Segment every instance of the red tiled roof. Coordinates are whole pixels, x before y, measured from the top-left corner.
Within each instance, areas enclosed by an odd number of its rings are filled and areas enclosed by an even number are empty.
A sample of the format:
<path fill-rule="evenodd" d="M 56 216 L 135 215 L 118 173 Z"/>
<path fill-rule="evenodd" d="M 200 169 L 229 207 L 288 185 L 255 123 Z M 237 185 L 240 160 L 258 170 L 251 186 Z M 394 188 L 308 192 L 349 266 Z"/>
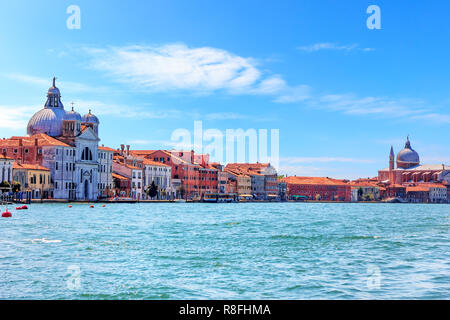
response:
<path fill-rule="evenodd" d="M 99 145 L 98 149 L 104 151 L 116 152 L 116 150 L 108 147 L 100 146 Z"/>
<path fill-rule="evenodd" d="M 112 173 L 112 177 L 117 179 L 124 180 L 130 180 L 130 179 L 124 176 L 120 175 L 116 173 Z"/>
<path fill-rule="evenodd" d="M 0 139 L 0 146 L 5 147 L 12 147 L 19 146 L 21 140 L 23 146 L 35 146 L 35 139 L 38 139 L 38 147 L 47 146 L 58 146 L 69 147 L 71 146 L 54 138 L 42 133 L 41 133 L 30 136 L 24 136 L 20 137 L 18 136 L 14 136 L 8 139 Z"/>
<path fill-rule="evenodd" d="M 430 188 L 425 186 L 415 186 L 411 187 L 406 187 L 406 191 L 407 193 L 410 192 L 428 192 Z"/>
<path fill-rule="evenodd" d="M 343 180 L 334 179 L 326 177 L 305 177 L 292 176 L 281 179 L 284 182 L 292 184 L 298 184 L 317 185 L 349 185 L 348 183 Z"/>
<path fill-rule="evenodd" d="M 8 157 L 2 154 L 0 154 L 0 159 L 7 160 L 15 160 L 13 159 Z"/>
<path fill-rule="evenodd" d="M 170 167 L 169 165 L 159 162 L 147 159 L 144 158 L 143 163 L 144 165 L 161 166 L 166 167 Z"/>
<path fill-rule="evenodd" d="M 51 170 L 47 168 L 39 165 L 37 164 L 21 164 L 14 162 L 13 167 L 13 169 L 34 170 L 49 171 Z"/>

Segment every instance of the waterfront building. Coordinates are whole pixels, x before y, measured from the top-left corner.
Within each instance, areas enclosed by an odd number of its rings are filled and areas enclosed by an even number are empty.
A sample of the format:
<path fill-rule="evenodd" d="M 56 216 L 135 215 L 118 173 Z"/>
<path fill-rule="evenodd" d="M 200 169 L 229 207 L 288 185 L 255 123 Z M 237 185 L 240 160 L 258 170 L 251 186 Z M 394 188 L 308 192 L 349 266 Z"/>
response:
<path fill-rule="evenodd" d="M 428 185 L 429 189 L 429 201 L 432 203 L 446 203 L 448 198 L 447 197 L 447 188 L 445 185 L 435 184 L 430 184 L 432 185 Z"/>
<path fill-rule="evenodd" d="M 114 184 L 112 175 L 113 171 L 113 158 L 115 150 L 110 148 L 103 145 L 98 147 L 98 154 L 99 162 L 98 167 L 99 177 L 98 182 L 99 198 L 108 198 L 114 195 Z"/>
<path fill-rule="evenodd" d="M 114 190 L 114 197 L 131 198 L 131 179 L 129 178 L 113 172 L 112 174 Z"/>
<path fill-rule="evenodd" d="M 309 200 L 332 201 L 351 201 L 351 185 L 345 180 L 341 180 L 324 177 L 302 177 L 292 176 L 281 179 L 286 183 L 288 196 L 292 200 Z"/>
<path fill-rule="evenodd" d="M 171 180 L 172 176 L 171 167 L 166 164 L 147 159 L 143 159 L 144 171 L 144 191 L 151 186 L 153 181 L 158 188 L 158 192 L 157 199 L 173 199 L 175 196 L 174 190 L 172 189 L 172 185 Z"/>
<path fill-rule="evenodd" d="M 6 152 L 5 150 L 4 154 L 0 154 L 0 183 L 4 182 L 8 182 L 10 185 L 13 181 L 12 177 L 13 173 L 13 169 L 14 159 L 6 156 Z"/>
<path fill-rule="evenodd" d="M 411 184 L 430 183 L 450 183 L 450 167 L 443 164 L 420 164 L 420 159 L 419 154 L 412 148 L 408 136 L 404 148 L 397 155 L 395 168 L 395 156 L 392 146 L 389 155 L 389 167 L 381 170 L 378 173 L 378 181 L 384 185 L 391 184 L 403 184 L 407 185 Z"/>
<path fill-rule="evenodd" d="M 21 192 L 31 193 L 30 199 L 39 199 L 41 198 L 48 199 L 53 189 L 53 185 L 51 179 L 51 174 L 50 169 L 37 164 L 24 164 L 14 163 L 13 168 L 13 180 L 20 183 L 21 188 L 20 189 Z"/>
<path fill-rule="evenodd" d="M 143 168 L 136 167 L 125 163 L 118 160 L 113 160 L 113 173 L 120 175 L 121 177 L 125 177 L 130 180 L 130 190 L 128 194 L 129 197 L 136 200 L 139 200 L 143 198 Z"/>
<path fill-rule="evenodd" d="M 236 172 L 240 172 L 247 175 L 256 174 L 261 174 L 264 178 L 264 193 L 259 192 L 259 197 L 263 199 L 268 199 L 266 198 L 274 199 L 278 197 L 278 191 L 277 172 L 275 168 L 269 163 L 228 163 L 225 168 L 232 171 Z M 254 189 L 260 191 L 260 181 L 258 178 L 254 178 L 253 180 L 255 184 Z"/>
<path fill-rule="evenodd" d="M 240 198 L 251 199 L 254 197 L 251 193 L 252 189 L 251 178 L 250 176 L 237 170 L 233 170 L 225 167 L 225 171 L 231 175 L 232 179 L 236 181 L 236 185 L 237 193 Z"/>
<path fill-rule="evenodd" d="M 349 182 L 351 186 L 351 202 L 364 201 L 377 201 L 381 199 L 380 186 L 378 186 L 378 182 L 377 178 L 367 179 L 359 179 Z"/>
<path fill-rule="evenodd" d="M 387 185 L 382 196 L 383 199 L 391 199 L 404 200 L 406 197 L 406 187 L 402 185 L 394 184 L 390 185 Z"/>
<path fill-rule="evenodd" d="M 425 186 L 409 186 L 411 187 L 406 187 L 406 200 L 407 202 L 418 203 L 424 203 L 429 202 L 429 192 L 430 188 Z"/>

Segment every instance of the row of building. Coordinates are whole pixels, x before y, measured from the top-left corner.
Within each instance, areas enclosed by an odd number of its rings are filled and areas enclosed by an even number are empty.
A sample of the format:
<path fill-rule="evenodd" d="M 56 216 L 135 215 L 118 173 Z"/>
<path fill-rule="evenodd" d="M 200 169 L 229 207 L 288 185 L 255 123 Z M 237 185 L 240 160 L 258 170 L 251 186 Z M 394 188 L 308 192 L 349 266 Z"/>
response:
<path fill-rule="evenodd" d="M 112 148 L 99 144 L 99 119 L 89 111 L 86 115 L 82 116 L 74 110 L 66 111 L 61 101 L 61 95 L 53 78 L 53 85 L 48 89 L 45 107 L 33 115 L 28 124 L 26 136 L 16 136 L 0 139 L 0 192 L 26 193 L 27 198 L 40 198 L 94 201 L 100 199 L 120 198 L 141 200 L 150 199 L 202 199 L 213 194 L 225 194 L 236 200 L 355 201 L 449 202 L 450 167 L 443 165 L 421 165 L 417 152 L 412 149 L 408 138 L 404 149 L 397 154 L 397 168 L 392 147 L 389 157 L 389 167 L 380 171 L 376 178 L 351 181 L 320 177 L 278 177 L 276 169 L 268 163 L 230 163 L 225 166 L 209 160 L 209 154 L 197 154 L 192 150 L 132 150 L 129 145 Z"/>

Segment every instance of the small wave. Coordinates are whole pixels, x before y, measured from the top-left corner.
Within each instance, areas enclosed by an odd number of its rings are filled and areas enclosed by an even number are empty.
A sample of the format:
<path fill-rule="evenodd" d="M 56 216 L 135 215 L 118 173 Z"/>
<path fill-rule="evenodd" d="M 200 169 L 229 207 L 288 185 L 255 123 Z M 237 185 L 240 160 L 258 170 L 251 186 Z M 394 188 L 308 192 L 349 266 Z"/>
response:
<path fill-rule="evenodd" d="M 34 239 L 33 238 L 32 243 L 59 243 L 63 241 L 61 240 L 54 240 L 43 238 L 36 238 L 38 239 Z"/>

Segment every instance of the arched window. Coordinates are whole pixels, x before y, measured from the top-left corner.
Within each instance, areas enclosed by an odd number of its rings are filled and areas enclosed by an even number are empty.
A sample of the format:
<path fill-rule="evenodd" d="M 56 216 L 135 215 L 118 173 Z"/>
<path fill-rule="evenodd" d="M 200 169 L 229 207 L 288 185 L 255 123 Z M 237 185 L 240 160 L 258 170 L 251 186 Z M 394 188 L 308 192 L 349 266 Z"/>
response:
<path fill-rule="evenodd" d="M 93 158 L 91 150 L 87 147 L 85 147 L 82 152 L 82 156 L 81 159 L 84 160 L 93 160 Z"/>

